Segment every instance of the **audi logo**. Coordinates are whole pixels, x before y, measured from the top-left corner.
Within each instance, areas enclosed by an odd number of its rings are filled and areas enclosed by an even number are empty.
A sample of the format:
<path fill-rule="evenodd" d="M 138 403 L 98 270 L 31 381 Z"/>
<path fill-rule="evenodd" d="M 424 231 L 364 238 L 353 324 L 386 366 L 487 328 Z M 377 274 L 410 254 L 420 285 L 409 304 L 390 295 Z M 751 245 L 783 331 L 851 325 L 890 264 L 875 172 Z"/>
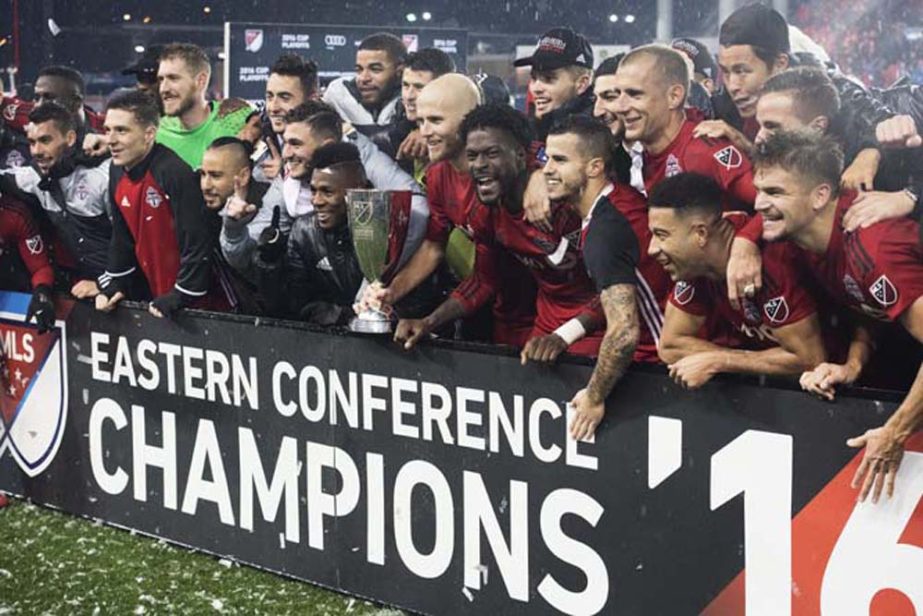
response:
<path fill-rule="evenodd" d="M 347 40 L 345 36 L 341 35 L 325 35 L 325 44 L 329 46 L 342 46 L 346 45 Z"/>

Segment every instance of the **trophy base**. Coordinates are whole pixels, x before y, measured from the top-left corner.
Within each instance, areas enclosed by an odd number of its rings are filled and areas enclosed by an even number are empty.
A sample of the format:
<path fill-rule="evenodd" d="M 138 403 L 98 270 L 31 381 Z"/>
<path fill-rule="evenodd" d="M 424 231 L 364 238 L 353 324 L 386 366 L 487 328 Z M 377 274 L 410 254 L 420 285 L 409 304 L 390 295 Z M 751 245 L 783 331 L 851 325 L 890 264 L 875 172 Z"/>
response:
<path fill-rule="evenodd" d="M 391 333 L 391 323 L 390 319 L 380 312 L 374 311 L 366 311 L 361 313 L 350 321 L 349 326 L 350 331 L 367 334 L 377 334 L 382 335 Z"/>

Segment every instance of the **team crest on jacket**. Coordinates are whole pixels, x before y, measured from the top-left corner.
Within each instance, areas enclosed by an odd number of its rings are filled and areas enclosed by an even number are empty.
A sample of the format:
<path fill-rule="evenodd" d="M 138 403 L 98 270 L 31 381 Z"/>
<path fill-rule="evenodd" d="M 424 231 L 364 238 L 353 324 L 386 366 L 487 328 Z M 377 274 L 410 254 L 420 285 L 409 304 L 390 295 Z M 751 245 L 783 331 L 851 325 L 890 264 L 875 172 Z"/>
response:
<path fill-rule="evenodd" d="M 670 154 L 666 160 L 665 169 L 665 177 L 671 177 L 679 174 L 683 171 L 678 159 L 674 154 Z"/>
<path fill-rule="evenodd" d="M 674 288 L 674 300 L 680 305 L 685 305 L 693 299 L 695 291 L 695 287 L 692 285 L 684 281 L 677 281 Z"/>
<path fill-rule="evenodd" d="M 26 244 L 27 248 L 31 254 L 37 255 L 42 253 L 43 249 L 43 243 L 41 235 L 37 234 L 35 236 L 26 239 Z"/>
<path fill-rule="evenodd" d="M 162 204 L 163 199 L 159 192 L 153 187 L 147 187 L 145 195 L 145 202 L 151 207 L 156 209 Z"/>
<path fill-rule="evenodd" d="M 724 167 L 728 170 L 734 169 L 740 167 L 742 163 L 742 156 L 736 147 L 732 146 L 727 146 L 714 154 L 714 158 Z"/>
<path fill-rule="evenodd" d="M 64 323 L 59 321 L 57 327 L 47 334 L 38 335 L 36 325 L 23 323 L 28 301 L 28 295 L 2 293 L 3 310 L 0 314 L 0 341 L 2 345 L 2 358 L 0 362 L 0 458 L 9 453 L 23 472 L 32 478 L 42 473 L 54 459 L 62 439 L 66 421 L 67 404 L 66 351 Z"/>
<path fill-rule="evenodd" d="M 886 275 L 882 275 L 873 283 L 869 290 L 873 297 L 883 306 L 891 306 L 897 302 L 899 295 L 897 290 Z"/>
<path fill-rule="evenodd" d="M 778 297 L 771 299 L 764 304 L 764 311 L 768 319 L 774 323 L 783 323 L 788 319 L 790 312 L 784 296 L 778 296 Z"/>
<path fill-rule="evenodd" d="M 19 105 L 18 103 L 10 103 L 4 107 L 3 112 L 3 117 L 8 121 L 12 122 L 15 120 Z"/>

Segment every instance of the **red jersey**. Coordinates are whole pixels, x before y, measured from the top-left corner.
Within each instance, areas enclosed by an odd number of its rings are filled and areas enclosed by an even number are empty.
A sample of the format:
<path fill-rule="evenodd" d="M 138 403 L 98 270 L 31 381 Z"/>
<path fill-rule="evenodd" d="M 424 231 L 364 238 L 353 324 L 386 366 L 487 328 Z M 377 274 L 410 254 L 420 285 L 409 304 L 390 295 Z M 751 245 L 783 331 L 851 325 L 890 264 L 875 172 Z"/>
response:
<path fill-rule="evenodd" d="M 923 249 L 919 243 L 919 224 L 908 217 L 884 221 L 851 233 L 845 233 L 842 226 L 843 216 L 856 197 L 856 192 L 850 191 L 842 194 L 838 200 L 835 221 L 826 252 L 822 254 L 805 253 L 808 265 L 818 280 L 836 301 L 860 313 L 882 321 L 894 321 L 923 294 Z"/>
<path fill-rule="evenodd" d="M 53 286 L 54 273 L 50 263 L 46 244 L 27 208 L 9 198 L 0 196 L 0 255 L 9 254 L 18 255 L 29 274 L 30 281 L 33 289 L 41 285 Z"/>
<path fill-rule="evenodd" d="M 28 116 L 36 106 L 33 102 L 23 100 L 17 97 L 3 96 L 0 102 L 0 114 L 5 125 L 18 132 L 24 133 L 26 126 L 29 122 Z M 88 127 L 94 132 L 99 133 L 103 132 L 104 114 L 99 114 L 85 105 L 84 112 Z"/>
<path fill-rule="evenodd" d="M 724 190 L 726 197 L 724 210 L 752 209 L 757 194 L 753 185 L 753 174 L 750 162 L 731 142 L 725 139 L 706 139 L 693 137 L 693 132 L 698 122 L 686 119 L 677 135 L 667 148 L 655 156 L 645 151 L 643 158 L 644 189 L 649 193 L 658 182 L 665 178 L 685 172 L 694 172 L 714 179 Z"/>
<path fill-rule="evenodd" d="M 452 296 L 470 311 L 475 309 L 502 286 L 500 256 L 504 252 L 511 255 L 528 269 L 537 286 L 535 327 L 530 337 L 549 334 L 569 320 L 592 311 L 600 324 L 604 318 L 599 305 L 598 296 L 586 270 L 580 249 L 581 222 L 578 214 L 567 205 L 552 205 L 551 221 L 552 233 L 542 231 L 525 220 L 524 213 L 512 214 L 502 207 L 480 207 L 472 218 L 471 225 L 477 249 L 475 272 L 454 291 Z M 603 332 L 598 329 L 595 335 L 589 335 L 568 348 L 569 352 L 589 356 L 597 355 Z"/>
<path fill-rule="evenodd" d="M 699 337 L 724 347 L 760 350 L 778 345 L 771 330 L 796 323 L 816 313 L 817 307 L 813 298 L 807 290 L 810 284 L 801 257 L 801 251 L 787 242 L 776 242 L 762 248 L 763 286 L 753 299 L 744 298 L 739 309 L 733 308 L 729 299 L 725 279 L 717 280 L 702 277 L 691 281 L 678 281 L 670 297 L 670 303 L 683 312 L 707 318 Z M 728 220 L 738 229 L 744 226 L 749 218 L 740 212 L 728 216 Z"/>
<path fill-rule="evenodd" d="M 440 161 L 430 166 L 426 172 L 426 183 L 430 214 L 425 239 L 445 245 L 452 230 L 458 226 L 470 239 L 472 235 L 471 221 L 476 211 L 486 208 L 479 202 L 471 175 L 456 170 L 449 161 Z M 493 338 L 494 343 L 523 346 L 528 338 L 535 318 L 536 287 L 527 269 L 505 252 L 496 257 L 501 261 L 499 268 L 502 283 L 494 296 L 493 313 L 494 319 Z"/>
<path fill-rule="evenodd" d="M 663 325 L 665 305 L 673 284 L 660 264 L 647 253 L 651 237 L 648 221 L 648 211 L 645 199 L 638 191 L 628 186 L 610 184 L 600 195 L 587 218 L 583 222 L 582 247 L 587 268 L 599 291 L 618 283 L 633 283 L 636 287 L 638 308 L 641 319 L 640 339 L 634 355 L 634 361 L 659 363 L 658 350 Z"/>

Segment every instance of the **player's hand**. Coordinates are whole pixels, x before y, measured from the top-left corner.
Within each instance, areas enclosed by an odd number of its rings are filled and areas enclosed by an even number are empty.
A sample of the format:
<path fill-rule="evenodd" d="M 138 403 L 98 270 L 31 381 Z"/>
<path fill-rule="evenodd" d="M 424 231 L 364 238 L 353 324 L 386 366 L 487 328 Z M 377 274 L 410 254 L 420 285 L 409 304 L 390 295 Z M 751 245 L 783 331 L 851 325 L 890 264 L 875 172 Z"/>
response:
<path fill-rule="evenodd" d="M 74 284 L 70 292 L 72 295 L 78 299 L 88 299 L 96 297 L 100 292 L 99 288 L 95 280 L 86 279 L 88 280 L 81 280 Z"/>
<path fill-rule="evenodd" d="M 693 132 L 693 136 L 697 138 L 707 139 L 727 139 L 744 153 L 750 152 L 752 145 L 750 141 L 739 131 L 723 120 L 705 120 L 696 125 Z"/>
<path fill-rule="evenodd" d="M 261 231 L 257 243 L 257 249 L 262 260 L 266 263 L 276 263 L 281 260 L 286 248 L 286 243 L 285 238 L 280 230 L 280 224 L 281 208 L 277 204 L 273 209 L 272 217 L 270 225 Z"/>
<path fill-rule="evenodd" d="M 843 220 L 843 227 L 848 232 L 852 232 L 860 228 L 864 229 L 880 221 L 904 217 L 910 215 L 914 209 L 915 203 L 907 193 L 903 191 L 890 192 L 876 191 L 860 192 L 845 214 Z"/>
<path fill-rule="evenodd" d="M 257 211 L 257 206 L 247 202 L 246 193 L 246 188 L 240 180 L 236 178 L 234 180 L 234 192 L 228 199 L 225 206 L 225 213 L 228 218 L 239 221 L 252 214 Z"/>
<path fill-rule="evenodd" d="M 523 205 L 526 221 L 538 228 L 547 232 L 551 232 L 551 207 L 544 176 L 541 172 L 535 172 L 529 179 L 523 198 Z"/>
<path fill-rule="evenodd" d="M 875 177 L 878 171 L 881 158 L 881 154 L 877 149 L 871 148 L 866 148 L 858 153 L 853 161 L 843 173 L 841 177 L 841 187 L 848 190 L 865 191 L 869 191 L 873 190 Z"/>
<path fill-rule="evenodd" d="M 828 400 L 833 400 L 835 396 L 836 385 L 851 385 L 860 375 L 848 365 L 829 363 L 825 362 L 820 364 L 812 370 L 804 372 L 800 377 L 799 382 L 803 390 L 817 395 Z"/>
<path fill-rule="evenodd" d="M 890 499 L 893 495 L 895 479 L 904 453 L 903 445 L 892 430 L 886 426 L 869 430 L 862 435 L 848 440 L 847 444 L 851 447 L 858 448 L 865 447 L 865 454 L 853 478 L 851 486 L 860 489 L 858 499 L 861 503 L 871 494 L 873 503 L 877 503 L 883 490 Z"/>
<path fill-rule="evenodd" d="M 398 324 L 393 338 L 396 343 L 403 343 L 404 350 L 410 350 L 423 338 L 431 333 L 432 329 L 425 319 L 401 319 Z"/>
<path fill-rule="evenodd" d="M 594 402 L 590 398 L 586 389 L 581 389 L 570 402 L 574 412 L 569 428 L 570 436 L 575 440 L 582 440 L 592 436 L 605 414 L 605 401 Z"/>
<path fill-rule="evenodd" d="M 51 288 L 46 285 L 39 285 L 33 292 L 27 311 L 24 322 L 29 323 L 34 319 L 38 327 L 38 333 L 43 334 L 53 329 L 55 321 L 55 311 L 52 296 Z"/>
<path fill-rule="evenodd" d="M 177 311 L 186 306 L 185 296 L 176 290 L 173 290 L 154 299 L 148 306 L 149 313 L 156 318 L 172 317 Z"/>
<path fill-rule="evenodd" d="M 274 179 L 279 175 L 283 163 L 281 154 L 275 141 L 275 136 L 266 140 L 267 148 L 270 156 L 260 164 L 261 168 L 266 178 L 270 180 Z"/>
<path fill-rule="evenodd" d="M 917 128 L 912 116 L 906 115 L 898 115 L 881 122 L 876 126 L 876 137 L 880 145 L 884 147 L 901 148 L 916 148 L 923 146 L 923 138 L 918 133 Z"/>
<path fill-rule="evenodd" d="M 548 335 L 535 337 L 528 340 L 523 348 L 521 352 L 521 365 L 525 365 L 529 360 L 544 363 L 552 363 L 567 349 L 568 345 L 559 335 L 553 333 Z"/>
<path fill-rule="evenodd" d="M 420 135 L 419 129 L 413 129 L 399 146 L 397 153 L 397 159 L 426 159 L 428 155 L 428 149 L 426 143 L 426 139 Z"/>
<path fill-rule="evenodd" d="M 384 287 L 380 281 L 375 281 L 366 286 L 360 299 L 353 306 L 353 310 L 357 314 L 370 310 L 376 310 L 388 314 L 393 303 L 393 295 L 388 287 Z"/>
<path fill-rule="evenodd" d="M 696 389 L 706 384 L 718 371 L 718 367 L 711 353 L 705 352 L 699 352 L 688 356 L 668 366 L 670 377 L 679 385 L 687 389 Z"/>
<path fill-rule="evenodd" d="M 726 273 L 729 301 L 735 309 L 740 309 L 740 300 L 745 297 L 753 298 L 762 286 L 762 257 L 758 246 L 745 238 L 740 237 L 733 239 Z"/>
<path fill-rule="evenodd" d="M 95 299 L 95 306 L 97 310 L 108 313 L 114 310 L 119 302 L 125 298 L 125 294 L 121 291 L 117 291 L 110 297 L 100 292 Z"/>
<path fill-rule="evenodd" d="M 89 133 L 85 135 L 82 147 L 85 154 L 89 156 L 98 156 L 105 155 L 108 151 L 108 145 L 104 135 Z"/>

